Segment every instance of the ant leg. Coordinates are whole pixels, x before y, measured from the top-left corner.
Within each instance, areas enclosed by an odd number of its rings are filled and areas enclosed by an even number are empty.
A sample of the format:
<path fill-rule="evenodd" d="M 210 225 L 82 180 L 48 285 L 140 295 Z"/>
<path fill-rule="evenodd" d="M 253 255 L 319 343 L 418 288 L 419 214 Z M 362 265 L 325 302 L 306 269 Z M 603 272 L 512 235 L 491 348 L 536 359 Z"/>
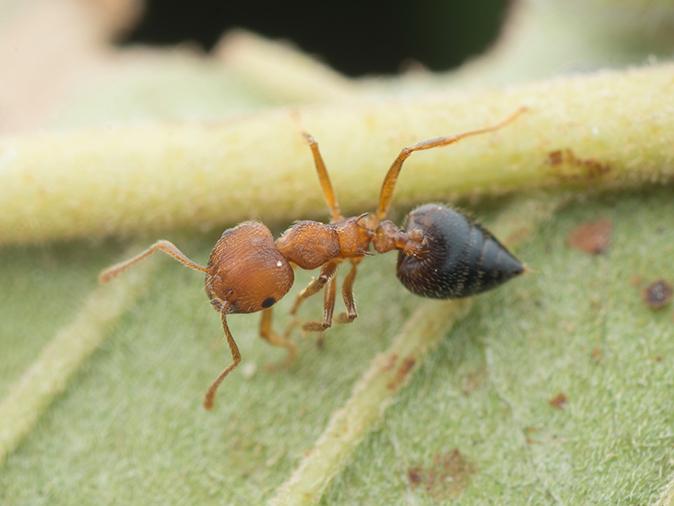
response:
<path fill-rule="evenodd" d="M 214 398 L 216 392 L 220 384 L 224 379 L 241 361 L 241 356 L 237 345 L 229 329 L 226 319 L 226 315 L 229 309 L 227 302 L 219 301 L 218 303 L 213 303 L 214 306 L 219 305 L 221 308 L 220 314 L 225 336 L 231 352 L 233 362 L 222 371 L 216 378 L 210 386 L 205 396 L 203 405 L 206 410 L 211 410 L 213 406 Z"/>
<path fill-rule="evenodd" d="M 289 313 L 294 316 L 296 315 L 301 305 L 306 299 L 319 292 L 334 275 L 337 267 L 337 262 L 332 261 L 327 263 L 322 267 L 318 277 L 313 279 L 297 296 Z"/>
<path fill-rule="evenodd" d="M 262 311 L 260 323 L 260 336 L 273 346 L 286 348 L 287 352 L 287 356 L 283 362 L 279 364 L 270 364 L 268 368 L 274 369 L 280 366 L 286 367 L 290 365 L 295 361 L 297 354 L 297 348 L 294 342 L 284 336 L 275 333 L 272 329 L 272 312 L 273 308 L 267 308 Z"/>
<path fill-rule="evenodd" d="M 336 277 L 334 276 L 329 279 L 325 288 L 323 320 L 322 322 L 314 321 L 305 323 L 302 327 L 304 331 L 315 331 L 322 332 L 331 326 L 332 322 L 336 296 Z"/>
<path fill-rule="evenodd" d="M 325 200 L 331 212 L 331 224 L 344 218 L 343 217 L 328 173 L 325 164 L 321 155 L 317 141 L 308 132 L 301 132 L 309 146 L 313 156 L 315 166 L 323 192 Z"/>
<path fill-rule="evenodd" d="M 299 320 L 296 316 L 302 303 L 308 298 L 319 292 L 334 275 L 337 267 L 338 262 L 333 261 L 325 264 L 321 269 L 319 276 L 315 278 L 298 294 L 290 311 L 290 314 L 293 318 L 284 331 L 284 337 L 288 338 L 293 331 L 299 324 Z"/>
<path fill-rule="evenodd" d="M 353 285 L 356 277 L 358 264 L 361 262 L 362 258 L 351 259 L 351 269 L 345 278 L 342 288 L 342 293 L 347 312 L 339 314 L 336 321 L 343 324 L 352 322 L 357 316 L 357 311 L 355 301 L 353 295 Z"/>
<path fill-rule="evenodd" d="M 386 175 L 381 188 L 379 202 L 376 215 L 379 220 L 383 220 L 386 216 L 390 207 L 391 202 L 396 183 L 404 161 L 414 152 L 424 150 L 445 146 L 455 143 L 467 137 L 478 135 L 495 131 L 502 128 L 510 123 L 527 109 L 522 107 L 499 123 L 495 125 L 462 133 L 458 135 L 434 138 L 403 148 L 398 156 L 390 167 Z"/>
<path fill-rule="evenodd" d="M 157 251 L 161 251 L 169 255 L 179 262 L 191 269 L 206 273 L 208 272 L 207 268 L 191 260 L 172 243 L 166 240 L 159 240 L 147 249 L 134 257 L 125 261 L 115 264 L 101 272 L 99 275 L 99 283 L 106 283 L 136 263 Z"/>

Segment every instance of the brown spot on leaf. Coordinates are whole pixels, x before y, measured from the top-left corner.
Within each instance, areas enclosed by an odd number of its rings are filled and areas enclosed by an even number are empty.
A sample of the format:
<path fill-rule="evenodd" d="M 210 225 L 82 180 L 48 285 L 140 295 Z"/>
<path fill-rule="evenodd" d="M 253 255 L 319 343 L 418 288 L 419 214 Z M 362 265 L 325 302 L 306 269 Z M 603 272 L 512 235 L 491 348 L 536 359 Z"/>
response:
<path fill-rule="evenodd" d="M 414 487 L 418 486 L 422 480 L 421 469 L 418 467 L 413 467 L 408 470 L 407 474 L 410 484 Z"/>
<path fill-rule="evenodd" d="M 587 180 L 595 180 L 605 175 L 611 171 L 610 167 L 607 163 L 599 161 L 593 158 L 579 158 L 572 150 L 567 148 L 549 152 L 547 158 L 546 162 L 552 169 L 553 174 L 558 178 L 568 182 Z"/>
<path fill-rule="evenodd" d="M 460 451 L 456 448 L 447 453 L 439 453 L 435 455 L 431 464 L 427 467 L 417 466 L 408 469 L 407 476 L 412 487 L 417 488 L 423 486 L 424 490 L 437 500 L 453 499 L 459 496 L 470 483 L 472 476 L 476 471 L 476 467 L 466 459 Z"/>
<path fill-rule="evenodd" d="M 526 239 L 530 235 L 531 231 L 530 227 L 523 226 L 514 230 L 505 238 L 503 242 L 507 245 L 519 243 Z"/>
<path fill-rule="evenodd" d="M 396 372 L 395 375 L 387 385 L 387 389 L 393 390 L 397 389 L 403 382 L 406 378 L 409 373 L 416 363 L 416 359 L 410 356 L 405 358 Z"/>
<path fill-rule="evenodd" d="M 655 310 L 660 309 L 668 305 L 671 301 L 673 293 L 672 286 L 666 281 L 661 279 L 652 283 L 645 288 L 642 293 L 643 299 L 650 308 Z"/>
<path fill-rule="evenodd" d="M 572 321 L 566 321 L 562 324 L 564 329 L 567 333 L 571 333 L 575 332 L 576 328 L 576 323 Z"/>
<path fill-rule="evenodd" d="M 485 367 L 484 366 L 467 373 L 462 379 L 462 384 L 461 388 L 464 395 L 468 395 L 480 387 L 485 382 L 487 375 Z"/>
<path fill-rule="evenodd" d="M 569 246 L 578 250 L 591 254 L 597 255 L 605 252 L 610 244 L 613 226 L 611 221 L 607 219 L 603 219 L 596 221 L 582 224 L 573 229 L 568 235 L 567 240 Z"/>
<path fill-rule="evenodd" d="M 557 409 L 562 409 L 567 402 L 568 398 L 564 393 L 560 392 L 555 396 L 548 401 L 551 406 Z"/>
<path fill-rule="evenodd" d="M 603 306 L 604 301 L 605 303 L 605 299 L 598 295 L 595 294 L 591 296 L 590 301 L 590 305 L 591 309 L 595 312 L 598 312 Z"/>
<path fill-rule="evenodd" d="M 525 435 L 526 443 L 530 445 L 534 444 L 538 444 L 541 442 L 533 438 L 535 434 L 539 432 L 539 429 L 535 427 L 530 427 L 524 427 L 523 431 Z"/>
<path fill-rule="evenodd" d="M 553 166 L 555 166 L 560 165 L 563 161 L 564 158 L 562 150 L 556 150 L 548 153 L 548 163 Z"/>
<path fill-rule="evenodd" d="M 636 274 L 630 277 L 630 284 L 635 287 L 639 287 L 643 285 L 643 279 L 637 274 Z"/>

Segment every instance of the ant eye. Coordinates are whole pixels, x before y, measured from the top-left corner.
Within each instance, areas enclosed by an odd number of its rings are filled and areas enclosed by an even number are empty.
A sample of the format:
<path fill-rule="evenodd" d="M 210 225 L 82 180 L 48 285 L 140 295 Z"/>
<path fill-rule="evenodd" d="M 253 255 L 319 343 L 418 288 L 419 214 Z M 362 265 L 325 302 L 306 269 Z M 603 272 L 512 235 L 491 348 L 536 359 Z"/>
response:
<path fill-rule="evenodd" d="M 262 302 L 261 306 L 264 308 L 268 308 L 272 306 L 276 301 L 273 297 L 268 297 Z"/>
<path fill-rule="evenodd" d="M 418 230 L 423 232 L 423 251 L 414 255 L 406 255 L 401 251 L 398 256 L 397 275 L 404 286 L 417 295 L 433 298 L 456 298 L 470 296 L 494 288 L 524 271 L 522 264 L 488 231 L 457 211 L 437 204 L 427 204 L 417 208 L 408 215 L 405 225 L 406 231 Z"/>

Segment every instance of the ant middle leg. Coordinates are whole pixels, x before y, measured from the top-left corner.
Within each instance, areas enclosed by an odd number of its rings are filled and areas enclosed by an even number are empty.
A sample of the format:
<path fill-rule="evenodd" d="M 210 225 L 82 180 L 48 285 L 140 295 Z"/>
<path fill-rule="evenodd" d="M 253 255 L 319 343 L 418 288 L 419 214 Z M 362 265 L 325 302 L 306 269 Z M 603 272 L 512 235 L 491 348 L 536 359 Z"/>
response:
<path fill-rule="evenodd" d="M 322 322 L 316 321 L 312 321 L 305 323 L 302 327 L 304 331 L 321 332 L 329 328 L 332 324 L 336 295 L 336 277 L 332 276 L 328 281 L 325 288 L 323 320 Z"/>
<path fill-rule="evenodd" d="M 191 260 L 172 243 L 166 240 L 159 240 L 142 252 L 128 260 L 115 264 L 99 273 L 99 282 L 106 283 L 141 260 L 149 256 L 157 251 L 161 251 L 167 254 L 190 269 L 196 270 L 204 273 L 208 272 L 207 268 Z"/>
<path fill-rule="evenodd" d="M 322 267 L 318 277 L 312 279 L 308 285 L 297 295 L 290 312 L 292 319 L 284 331 L 284 337 L 288 338 L 293 331 L 299 324 L 300 322 L 297 316 L 300 307 L 305 300 L 319 292 L 335 274 L 338 263 L 339 262 L 333 261 L 327 263 Z"/>
<path fill-rule="evenodd" d="M 283 361 L 277 364 L 268 364 L 268 369 L 275 369 L 281 367 L 288 367 L 294 362 L 297 356 L 297 348 L 294 342 L 287 337 L 275 333 L 272 328 L 272 312 L 273 308 L 267 308 L 262 311 L 260 323 L 260 336 L 273 346 L 282 347 L 287 350 L 287 356 Z"/>
<path fill-rule="evenodd" d="M 296 315 L 302 303 L 308 298 L 318 293 L 335 274 L 338 262 L 331 261 L 327 263 L 322 267 L 318 277 L 314 278 L 297 296 L 290 311 L 291 316 Z"/>
<path fill-rule="evenodd" d="M 343 281 L 342 292 L 344 303 L 347 311 L 339 314 L 337 318 L 337 322 L 343 324 L 352 322 L 357 316 L 357 311 L 353 293 L 353 287 L 357 272 L 358 265 L 362 260 L 362 258 L 356 258 L 351 260 L 351 269 Z"/>
<path fill-rule="evenodd" d="M 232 357 L 233 362 L 222 371 L 211 384 L 204 398 L 203 405 L 206 410 L 211 410 L 213 406 L 216 392 L 220 384 L 231 371 L 238 366 L 241 360 L 241 356 L 237 345 L 229 329 L 226 318 L 229 308 L 226 302 L 219 300 L 216 305 L 221 308 L 220 313 L 224 332 Z"/>

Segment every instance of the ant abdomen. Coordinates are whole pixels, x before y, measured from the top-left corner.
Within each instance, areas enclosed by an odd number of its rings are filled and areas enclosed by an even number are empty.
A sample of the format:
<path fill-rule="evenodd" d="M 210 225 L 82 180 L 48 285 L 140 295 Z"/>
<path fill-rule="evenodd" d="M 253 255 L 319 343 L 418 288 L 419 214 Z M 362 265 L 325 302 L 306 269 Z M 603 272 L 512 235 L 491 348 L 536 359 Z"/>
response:
<path fill-rule="evenodd" d="M 406 255 L 400 250 L 397 265 L 397 276 L 404 286 L 414 293 L 421 296 L 441 299 L 467 297 L 491 289 L 522 273 L 524 269 L 523 265 L 488 231 L 459 212 L 439 204 L 425 204 L 408 213 L 404 226 L 406 233 L 416 229 L 421 230 L 424 236 L 423 251 L 414 255 Z"/>

